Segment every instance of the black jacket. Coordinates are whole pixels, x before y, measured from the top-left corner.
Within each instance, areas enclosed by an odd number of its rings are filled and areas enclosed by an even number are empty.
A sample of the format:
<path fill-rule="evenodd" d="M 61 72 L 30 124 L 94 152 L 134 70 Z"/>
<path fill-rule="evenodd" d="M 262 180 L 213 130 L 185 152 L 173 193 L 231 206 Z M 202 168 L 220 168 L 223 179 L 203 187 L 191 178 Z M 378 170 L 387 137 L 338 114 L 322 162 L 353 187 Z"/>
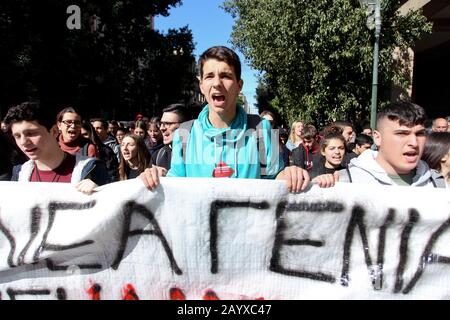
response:
<path fill-rule="evenodd" d="M 168 170 L 170 169 L 171 163 L 172 150 L 170 145 L 164 145 L 164 147 L 163 147 L 153 154 L 152 159 L 152 165 L 154 165 L 162 167 Z"/>
<path fill-rule="evenodd" d="M 291 157 L 294 165 L 302 168 L 309 171 L 312 170 L 313 166 L 313 159 L 312 157 L 313 155 L 311 151 L 306 149 L 303 144 L 300 144 L 297 148 L 293 149 Z"/>

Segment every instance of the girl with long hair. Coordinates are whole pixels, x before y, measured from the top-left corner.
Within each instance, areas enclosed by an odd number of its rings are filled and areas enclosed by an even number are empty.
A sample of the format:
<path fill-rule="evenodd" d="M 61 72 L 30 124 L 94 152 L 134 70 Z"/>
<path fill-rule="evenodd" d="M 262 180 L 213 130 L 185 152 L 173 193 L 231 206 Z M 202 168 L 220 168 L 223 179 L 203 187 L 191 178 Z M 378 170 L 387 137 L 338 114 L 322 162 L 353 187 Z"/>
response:
<path fill-rule="evenodd" d="M 304 127 L 304 123 L 300 121 L 294 121 L 292 125 L 288 142 L 286 143 L 286 147 L 291 151 L 297 147 L 302 143 L 302 139 L 301 136 L 303 132 Z"/>
<path fill-rule="evenodd" d="M 429 165 L 429 167 L 442 175 L 446 181 L 447 188 L 450 188 L 450 132 L 432 132 L 427 138 L 425 145 L 424 151 L 422 155 L 422 159 Z"/>
<path fill-rule="evenodd" d="M 135 124 L 134 134 L 137 135 L 141 136 L 147 148 L 147 149 L 149 153 L 152 146 L 153 145 L 147 130 L 148 130 L 147 122 L 142 120 L 138 120 Z"/>
<path fill-rule="evenodd" d="M 137 177 L 147 168 L 151 167 L 151 158 L 147 148 L 142 137 L 134 134 L 126 134 L 122 141 L 120 148 L 122 157 L 119 166 L 119 180 L 123 180 L 132 179 Z"/>

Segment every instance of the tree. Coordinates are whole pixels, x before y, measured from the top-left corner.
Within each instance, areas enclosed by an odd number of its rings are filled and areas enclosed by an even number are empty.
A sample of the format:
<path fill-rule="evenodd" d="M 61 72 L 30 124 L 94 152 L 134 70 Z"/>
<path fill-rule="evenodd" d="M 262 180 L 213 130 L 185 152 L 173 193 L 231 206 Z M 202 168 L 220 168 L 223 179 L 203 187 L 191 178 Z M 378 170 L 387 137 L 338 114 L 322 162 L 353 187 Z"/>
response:
<path fill-rule="evenodd" d="M 274 95 L 272 103 L 289 122 L 299 118 L 322 126 L 336 119 L 360 120 L 367 117 L 370 104 L 372 72 L 372 60 L 374 36 L 372 31 L 367 28 L 365 9 L 361 8 L 357 0 L 226 0 L 222 7 L 235 18 L 232 36 L 232 42 L 244 55 L 254 68 L 263 72 L 263 81 Z M 404 71 L 408 61 L 394 60 L 393 53 L 395 48 L 399 49 L 400 55 L 404 57 L 408 47 L 427 32 L 431 32 L 431 26 L 420 12 L 416 11 L 404 16 L 399 15 L 400 0 L 384 0 L 382 15 L 383 22 L 380 48 L 379 85 L 381 89 L 380 99 L 382 103 L 389 100 L 388 91 L 393 81 L 405 88 L 408 82 L 408 78 Z"/>
<path fill-rule="evenodd" d="M 170 7 L 179 4 L 181 0 L 77 0 L 44 0 L 40 1 L 24 0 L 2 0 L 0 4 L 0 71 L 3 77 L 0 81 L 0 113 L 4 114 L 9 106 L 31 98 L 36 98 L 56 109 L 64 105 L 73 105 L 85 116 L 103 116 L 107 118 L 130 119 L 139 111 L 148 115 L 155 113 L 171 102 L 188 102 L 195 78 L 192 33 L 187 27 L 176 30 L 170 30 L 165 35 L 151 29 L 150 17 L 158 14 L 167 15 Z M 66 11 L 69 5 L 77 4 L 81 10 L 81 28 L 71 30 L 65 24 L 70 16 Z"/>
<path fill-rule="evenodd" d="M 258 112 L 260 113 L 265 110 L 267 110 L 272 107 L 270 102 L 272 98 L 273 100 L 273 96 L 269 90 L 268 86 L 265 84 L 263 79 L 259 77 L 258 81 L 258 85 L 256 89 L 256 107 L 258 108 Z"/>
<path fill-rule="evenodd" d="M 283 107 L 270 89 L 268 85 L 264 82 L 264 77 L 259 77 L 258 81 L 258 85 L 256 89 L 256 106 L 260 115 L 264 111 L 270 111 L 275 114 L 276 119 L 276 123 L 280 126 L 284 127 L 288 126 L 286 119 L 282 116 L 283 112 Z"/>

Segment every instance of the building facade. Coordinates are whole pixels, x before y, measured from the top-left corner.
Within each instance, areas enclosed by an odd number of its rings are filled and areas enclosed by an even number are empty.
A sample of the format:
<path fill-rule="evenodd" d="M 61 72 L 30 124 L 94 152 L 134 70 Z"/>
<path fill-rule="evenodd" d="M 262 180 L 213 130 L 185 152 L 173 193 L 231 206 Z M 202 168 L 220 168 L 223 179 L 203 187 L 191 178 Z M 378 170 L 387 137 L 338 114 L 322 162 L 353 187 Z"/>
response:
<path fill-rule="evenodd" d="M 410 93 L 412 100 L 426 109 L 427 113 L 430 118 L 443 117 L 450 115 L 450 0 L 402 0 L 403 4 L 400 10 L 400 14 L 405 14 L 410 10 L 414 10 L 421 9 L 426 18 L 433 23 L 433 29 L 432 34 L 427 35 L 415 43 L 410 54 L 414 56 L 412 67 L 412 84 Z"/>

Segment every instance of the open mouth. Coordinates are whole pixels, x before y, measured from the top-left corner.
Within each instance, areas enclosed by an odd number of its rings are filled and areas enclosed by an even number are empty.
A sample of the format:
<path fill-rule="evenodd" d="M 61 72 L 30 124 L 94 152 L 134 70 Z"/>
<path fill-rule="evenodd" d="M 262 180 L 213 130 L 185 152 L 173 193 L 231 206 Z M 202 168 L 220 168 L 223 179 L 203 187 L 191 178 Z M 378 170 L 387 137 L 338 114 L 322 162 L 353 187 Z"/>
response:
<path fill-rule="evenodd" d="M 124 159 L 127 159 L 131 157 L 131 153 L 127 152 L 123 152 L 122 154 Z"/>
<path fill-rule="evenodd" d="M 408 162 L 415 162 L 418 158 L 418 153 L 414 151 L 410 151 L 412 152 L 407 152 L 403 153 L 403 155 L 407 161 Z"/>
<path fill-rule="evenodd" d="M 331 159 L 336 162 L 338 162 L 342 161 L 343 157 L 341 156 L 332 156 Z"/>
<path fill-rule="evenodd" d="M 163 135 L 163 142 L 170 142 L 172 139 L 172 134 L 170 132 L 166 131 Z"/>
<path fill-rule="evenodd" d="M 213 93 L 212 98 L 214 105 L 219 106 L 224 104 L 225 100 L 225 95 L 219 94 L 214 94 Z"/>
<path fill-rule="evenodd" d="M 69 137 L 72 138 L 76 138 L 77 136 L 77 131 L 73 131 L 71 130 L 67 132 Z"/>
<path fill-rule="evenodd" d="M 24 149 L 24 153 L 27 154 L 34 154 L 37 150 L 37 148 L 31 148 L 29 149 Z"/>

